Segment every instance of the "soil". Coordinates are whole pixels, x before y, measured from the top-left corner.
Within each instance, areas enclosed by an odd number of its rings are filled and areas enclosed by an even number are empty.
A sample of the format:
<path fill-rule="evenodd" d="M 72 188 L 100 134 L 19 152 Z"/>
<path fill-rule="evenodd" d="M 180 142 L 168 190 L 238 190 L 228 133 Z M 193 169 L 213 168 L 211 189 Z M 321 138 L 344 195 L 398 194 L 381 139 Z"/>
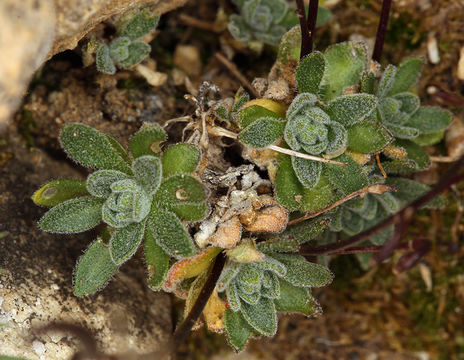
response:
<path fill-rule="evenodd" d="M 265 48 L 260 55 L 235 45 L 226 31 L 221 31 L 220 20 L 214 25 L 219 5 L 228 13 L 234 12 L 229 1 L 191 0 L 187 6 L 167 15 L 161 20 L 158 33 L 152 43 L 152 57 L 157 63 L 157 71 L 168 73 L 172 77 L 165 85 L 155 88 L 134 72 L 120 71 L 114 76 L 98 74 L 93 65 L 83 69 L 79 49 L 56 55 L 38 72 L 10 131 L 15 140 L 4 138 L 0 150 L 0 170 L 17 180 L 7 182 L 13 187 L 1 193 L 0 204 L 8 203 L 10 194 L 28 194 L 48 179 L 74 172 L 59 145 L 57 137 L 63 124 L 77 122 L 88 124 L 115 137 L 124 144 L 144 121 L 164 122 L 170 119 L 192 114 L 196 107 L 183 95 L 197 89 L 204 79 L 219 86 L 222 97 L 231 97 L 242 83 L 213 55 L 218 51 L 233 54 L 232 61 L 250 82 L 257 77 L 266 77 L 275 59 L 275 49 Z M 460 246 L 464 225 L 459 216 L 457 201 L 462 200 L 462 187 L 458 187 L 454 194 L 448 194 L 448 207 L 442 211 L 420 211 L 405 240 L 423 236 L 434 241 L 433 250 L 413 270 L 397 275 L 392 274 L 392 268 L 401 254 L 397 254 L 392 260 L 365 273 L 351 256 L 342 256 L 333 260 L 330 266 L 337 277 L 332 286 L 313 291 L 325 313 L 316 319 L 293 315 L 281 317 L 276 338 L 252 340 L 246 353 L 249 358 L 268 359 L 370 359 L 464 359 L 464 251 Z M 399 0 L 393 2 L 390 26 L 383 55 L 384 61 L 396 64 L 406 57 L 427 55 L 427 40 L 434 36 L 438 42 L 440 61 L 437 65 L 426 62 L 418 91 L 425 104 L 446 106 L 457 114 L 456 98 L 464 103 L 464 83 L 456 78 L 460 47 L 464 45 L 464 3 L 459 0 Z M 331 8 L 335 16 L 316 32 L 316 47 L 322 49 L 333 43 L 347 40 L 354 34 L 371 40 L 375 35 L 381 4 L 375 0 L 340 0 Z M 177 359 L 207 359 L 218 353 L 231 354 L 223 337 L 200 328 L 177 351 Z M 173 78 L 180 65 L 174 63 L 173 55 L 177 45 L 191 45 L 197 48 L 202 66 L 201 74 L 175 84 Z M 31 178 L 30 172 L 39 168 L 14 161 L 20 156 L 38 162 L 34 157 L 36 150 L 47 155 L 64 167 L 58 175 L 55 168 L 40 168 L 41 175 Z M 30 224 L 40 217 L 41 211 L 28 200 L 20 209 L 18 220 Z M 181 126 L 172 126 L 170 130 L 171 141 L 179 141 Z M 174 323 L 180 318 L 183 309 L 180 303 L 173 307 L 172 316 Z M 63 265 L 71 257 L 73 263 L 82 247 L 62 257 Z M 430 95 L 429 86 L 437 87 L 445 96 Z M 187 21 L 180 15 L 187 15 L 199 21 L 202 27 Z M 446 155 L 446 148 L 441 145 L 430 151 Z M 429 175 L 437 177 L 445 166 L 439 165 Z M 7 231 L 21 231 L 19 224 Z M 11 208 L 3 208 L 7 211 L 19 211 Z"/>

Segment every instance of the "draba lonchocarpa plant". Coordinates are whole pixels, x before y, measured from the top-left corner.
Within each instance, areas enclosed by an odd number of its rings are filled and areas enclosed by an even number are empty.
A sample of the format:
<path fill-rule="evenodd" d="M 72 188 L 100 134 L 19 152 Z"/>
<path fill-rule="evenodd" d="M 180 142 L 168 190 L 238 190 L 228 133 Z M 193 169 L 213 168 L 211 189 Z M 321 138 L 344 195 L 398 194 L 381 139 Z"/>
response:
<path fill-rule="evenodd" d="M 79 164 L 98 170 L 90 174 L 86 181 L 67 179 L 53 180 L 36 191 L 32 198 L 37 205 L 53 206 L 38 223 L 42 230 L 60 233 L 76 233 L 88 230 L 102 222 L 105 226 L 99 237 L 88 248 L 77 263 L 74 276 L 74 295 L 79 296 L 87 295 L 102 288 L 116 272 L 119 266 L 133 256 L 143 240 L 150 287 L 155 290 L 163 289 L 185 299 L 185 316 L 189 314 L 207 279 L 217 256 L 224 251 L 227 259 L 216 288 L 203 310 L 203 317 L 208 329 L 217 332 L 225 332 L 232 346 L 238 350 L 242 350 L 250 336 L 274 336 L 277 329 L 277 312 L 297 312 L 308 316 L 318 314 L 321 310 L 309 291 L 313 287 L 320 287 L 331 282 L 332 274 L 326 267 L 307 261 L 304 257 L 294 254 L 300 245 L 314 238 L 328 226 L 328 219 L 317 219 L 286 231 L 288 213 L 269 194 L 261 194 L 257 189 L 267 181 L 260 181 L 258 174 L 251 172 L 240 181 L 242 188 L 230 192 L 231 204 L 216 228 L 205 238 L 201 225 L 194 242 L 182 220 L 191 224 L 205 218 L 208 214 L 207 191 L 195 173 L 202 154 L 197 147 L 188 143 L 175 144 L 162 151 L 162 144 L 166 139 L 166 133 L 159 125 L 146 123 L 130 140 L 130 154 L 114 139 L 90 127 L 79 124 L 65 125 L 60 136 L 61 144 L 68 155 Z M 286 239 L 275 238 L 279 234 Z"/>
<path fill-rule="evenodd" d="M 238 138 L 242 143 L 256 149 L 275 148 L 279 144 L 281 152 L 267 169 L 274 183 L 277 201 L 288 210 L 309 213 L 316 213 L 355 192 L 374 184 L 386 184 L 397 192 L 369 193 L 341 204 L 327 214 L 332 218 L 331 224 L 319 239 L 323 244 L 335 241 L 339 236 L 346 237 L 357 234 L 371 227 L 427 192 L 430 188 L 413 180 L 402 177 L 428 168 L 430 164 L 429 156 L 423 147 L 439 142 L 452 118 L 451 113 L 438 107 L 421 106 L 419 98 L 412 90 L 420 75 L 422 60 L 418 58 L 407 59 L 398 66 L 388 65 L 383 72 L 379 71 L 379 65 L 368 60 L 365 47 L 362 43 L 346 42 L 331 46 L 324 52 L 315 51 L 302 59 L 295 70 L 295 77 L 298 93 L 288 106 L 270 99 L 258 99 L 244 104 L 235 117 L 240 132 Z M 389 227 L 368 241 L 380 246 L 391 237 L 393 228 Z M 292 44 L 286 43 L 284 36 L 279 53 L 299 58 L 299 49 L 292 49 Z M 367 267 L 370 254 L 357 254 L 363 267 Z M 428 207 L 443 206 L 443 199 L 437 197 Z M 319 156 L 319 159 L 311 159 L 307 156 Z"/>
<path fill-rule="evenodd" d="M 63 179 L 51 181 L 35 192 L 32 198 L 37 205 L 53 206 L 41 219 L 38 224 L 43 231 L 62 233 L 79 233 L 90 229 L 102 222 L 106 225 L 102 234 L 86 251 L 77 264 L 74 276 L 74 294 L 78 296 L 86 295 L 99 289 L 111 278 L 120 265 L 132 257 L 143 240 L 146 260 L 150 276 L 149 283 L 153 289 L 159 289 L 168 270 L 170 258 L 182 259 L 196 254 L 194 244 L 182 221 L 198 221 L 204 217 L 208 209 L 205 188 L 193 174 L 200 158 L 200 150 L 193 145 L 184 143 L 172 145 L 162 152 L 160 146 L 166 139 L 166 132 L 156 124 L 146 123 L 130 140 L 130 155 L 115 139 L 83 124 L 64 125 L 60 137 L 61 144 L 68 155 L 79 164 L 98 170 L 90 174 L 86 181 Z"/>
<path fill-rule="evenodd" d="M 229 19 L 228 29 L 234 38 L 239 41 L 246 43 L 252 48 L 259 48 L 256 44 L 266 44 L 274 46 L 279 46 L 281 38 L 289 29 L 298 24 L 299 21 L 294 8 L 292 8 L 286 0 L 232 0 L 239 10 L 240 14 L 232 14 Z M 328 21 L 332 15 L 329 9 L 323 7 L 319 7 L 318 12 L 318 20 L 317 25 L 321 25 Z"/>
<path fill-rule="evenodd" d="M 159 16 L 149 16 L 146 11 L 142 11 L 134 15 L 130 13 L 123 16 L 117 25 L 116 35 L 108 44 L 104 41 L 100 40 L 97 46 L 95 57 L 96 57 L 96 66 L 98 71 L 111 75 L 115 74 L 117 68 L 126 69 L 131 67 L 139 63 L 148 57 L 151 49 L 150 45 L 140 39 L 155 30 L 159 20 Z"/>

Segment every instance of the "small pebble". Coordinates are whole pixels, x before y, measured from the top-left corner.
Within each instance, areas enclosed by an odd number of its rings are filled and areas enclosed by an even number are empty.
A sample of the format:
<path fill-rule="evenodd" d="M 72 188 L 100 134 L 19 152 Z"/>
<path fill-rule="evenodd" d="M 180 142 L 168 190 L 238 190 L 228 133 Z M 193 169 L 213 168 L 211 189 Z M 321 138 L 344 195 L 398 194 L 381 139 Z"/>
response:
<path fill-rule="evenodd" d="M 457 67 L 457 75 L 458 79 L 464 81 L 464 46 L 463 46 L 460 51 L 460 56 Z"/>
<path fill-rule="evenodd" d="M 438 64 L 440 61 L 439 51 L 438 47 L 438 43 L 434 33 L 430 32 L 428 37 L 427 44 L 427 48 L 429 61 L 433 64 Z"/>

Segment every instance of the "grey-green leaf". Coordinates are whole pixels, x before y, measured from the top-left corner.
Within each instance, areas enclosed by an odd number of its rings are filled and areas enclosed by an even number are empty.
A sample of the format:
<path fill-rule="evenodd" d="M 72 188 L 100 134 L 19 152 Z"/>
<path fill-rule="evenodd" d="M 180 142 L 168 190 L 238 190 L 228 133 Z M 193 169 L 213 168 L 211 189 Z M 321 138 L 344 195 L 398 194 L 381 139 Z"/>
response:
<path fill-rule="evenodd" d="M 296 73 L 296 79 L 299 93 L 306 93 L 319 94 L 319 87 L 323 77 L 327 62 L 323 54 L 316 51 L 304 57 L 300 62 L 297 68 Z"/>
<path fill-rule="evenodd" d="M 116 229 L 112 235 L 110 242 L 110 254 L 113 261 L 118 265 L 119 265 L 126 261 L 133 256 L 140 244 L 143 238 L 145 226 L 145 221 L 138 223 L 132 223 L 123 228 Z"/>
<path fill-rule="evenodd" d="M 158 245 L 169 255 L 176 258 L 183 258 L 193 256 L 195 252 L 195 249 L 191 238 L 186 229 L 176 215 L 164 209 L 153 207 L 150 213 L 147 224 L 147 229 Z"/>
<path fill-rule="evenodd" d="M 85 181 L 70 179 L 57 179 L 59 180 L 54 180 L 44 185 L 33 194 L 32 199 L 35 204 L 43 206 L 54 206 L 65 201 L 76 197 L 90 194 L 87 190 Z"/>
<path fill-rule="evenodd" d="M 159 16 L 148 16 L 146 11 L 142 11 L 123 24 L 120 31 L 120 36 L 125 36 L 133 40 L 138 39 L 148 34 L 155 29 L 157 25 L 159 20 Z"/>
<path fill-rule="evenodd" d="M 120 149 L 115 148 L 108 136 L 88 126 L 80 124 L 70 124 L 64 126 L 60 135 L 60 139 L 62 146 L 70 157 L 82 165 L 100 169 L 112 169 L 121 171 L 126 173 L 131 174 L 131 169 L 120 153 Z"/>
<path fill-rule="evenodd" d="M 104 43 L 102 43 L 104 42 L 100 43 L 96 51 L 96 64 L 97 70 L 103 73 L 111 75 L 114 75 L 116 71 L 116 67 L 114 64 L 113 60 L 111 59 L 109 47 Z"/>
<path fill-rule="evenodd" d="M 194 145 L 185 143 L 181 143 L 172 146 L 165 150 L 162 156 L 163 172 L 163 178 L 167 178 L 175 175 L 186 174 L 194 172 L 199 162 L 200 158 L 200 150 Z"/>
<path fill-rule="evenodd" d="M 375 121 L 367 119 L 348 128 L 348 148 L 353 151 L 364 154 L 373 154 L 379 152 L 393 140 L 392 136 L 382 125 Z"/>
<path fill-rule="evenodd" d="M 109 48 L 111 58 L 116 62 L 123 61 L 127 59 L 129 55 L 129 51 L 128 47 L 131 42 L 131 40 L 127 37 L 117 37 L 110 43 Z"/>
<path fill-rule="evenodd" d="M 102 220 L 102 207 L 105 199 L 102 199 L 90 197 L 84 197 L 82 198 L 74 199 L 63 202 L 50 209 L 41 219 L 38 224 L 41 229 L 49 232 L 66 233 L 76 233 L 85 231 L 90 229 L 97 225 Z"/>
<path fill-rule="evenodd" d="M 129 177 L 127 174 L 116 170 L 99 170 L 89 175 L 86 182 L 87 190 L 92 196 L 105 198 L 109 196 L 112 192 L 111 187 L 112 184 L 118 181 L 128 179 Z"/>
<path fill-rule="evenodd" d="M 98 238 L 95 242 L 93 242 L 78 261 L 74 275 L 73 292 L 75 296 L 82 296 L 87 295 L 102 288 L 117 270 L 118 266 L 112 261 L 108 247 L 101 242 Z"/>
<path fill-rule="evenodd" d="M 261 106 L 257 105 L 253 105 L 246 107 L 240 111 L 238 117 L 238 121 L 242 128 L 246 128 L 255 121 L 260 118 L 266 117 L 270 117 L 274 118 L 278 120 L 284 120 L 284 118 L 280 115 Z"/>
<path fill-rule="evenodd" d="M 127 58 L 121 61 L 117 61 L 117 65 L 123 68 L 128 68 L 139 63 L 143 60 L 149 55 L 151 48 L 147 43 L 140 41 L 135 41 L 128 45 L 129 54 Z"/>
<path fill-rule="evenodd" d="M 316 186 L 319 182 L 322 170 L 322 166 L 320 162 L 304 159 L 297 157 L 292 156 L 292 165 L 296 176 L 303 186 L 307 188 L 312 188 Z"/>
<path fill-rule="evenodd" d="M 260 149 L 264 148 L 272 144 L 282 137 L 286 122 L 278 120 L 272 117 L 263 117 L 258 119 L 242 130 L 238 137 L 241 142 L 252 147 Z"/>
<path fill-rule="evenodd" d="M 346 164 L 349 166 L 345 166 L 330 164 L 324 164 L 329 181 L 333 184 L 346 195 L 354 192 L 368 185 L 368 179 L 366 175 L 362 170 L 361 166 L 356 163 L 352 158 L 345 154 L 333 159 Z"/>
<path fill-rule="evenodd" d="M 452 114 L 448 111 L 437 107 L 423 106 L 418 109 L 410 118 L 405 125 L 411 127 L 415 128 L 419 130 L 421 135 L 425 135 L 435 133 L 444 130 L 451 122 L 452 118 Z"/>
<path fill-rule="evenodd" d="M 343 95 L 335 98 L 328 103 L 325 112 L 330 115 L 331 120 L 334 120 L 342 124 L 347 127 L 357 123 L 367 117 L 376 107 L 376 100 L 375 96 L 367 94 L 352 94 L 348 95 Z"/>
<path fill-rule="evenodd" d="M 292 313 L 301 313 L 305 315 L 312 315 L 320 312 L 319 306 L 311 295 L 309 288 L 297 287 L 286 281 L 282 279 L 279 279 L 280 287 L 280 297 L 274 300 L 274 302 L 277 311 L 281 312 Z"/>
<path fill-rule="evenodd" d="M 157 234 L 155 234 L 150 223 L 150 219 L 148 219 L 146 225 L 144 241 L 144 249 L 145 257 L 148 273 L 148 284 L 151 289 L 156 291 L 160 289 L 163 283 L 169 268 L 169 263 L 170 257 L 157 243 Z"/>
<path fill-rule="evenodd" d="M 257 303 L 253 305 L 243 302 L 241 308 L 241 312 L 243 316 L 248 323 L 252 327 L 261 334 L 267 336 L 274 336 L 277 330 L 277 319 L 274 301 L 268 298 L 262 297 Z"/>
<path fill-rule="evenodd" d="M 135 159 L 132 165 L 132 169 L 135 177 L 138 183 L 144 190 L 148 195 L 152 195 L 156 192 L 159 187 L 161 182 L 162 172 L 164 169 L 164 167 L 162 171 L 161 161 L 158 157 L 150 155 L 145 155 Z"/>
<path fill-rule="evenodd" d="M 162 127 L 155 123 L 144 123 L 140 129 L 130 140 L 130 149 L 133 156 L 135 158 L 145 155 L 152 155 L 157 156 L 161 151 L 160 143 L 166 140 L 167 136 L 166 133 Z"/>
<path fill-rule="evenodd" d="M 249 338 L 252 333 L 251 327 L 243 317 L 240 311 L 234 311 L 230 309 L 226 309 L 224 321 L 225 329 L 228 339 L 230 343 L 237 351 L 241 351 L 245 346 Z"/>
<path fill-rule="evenodd" d="M 398 93 L 407 91 L 411 86 L 415 84 L 419 77 L 421 69 L 423 64 L 423 60 L 418 58 L 409 58 L 401 63 L 398 67 L 395 76 L 393 83 L 389 90 L 387 95 L 391 96 Z"/>
<path fill-rule="evenodd" d="M 385 97 L 390 90 L 393 84 L 395 77 L 396 71 L 396 67 L 392 65 L 388 65 L 384 71 L 380 80 L 379 85 L 377 91 L 377 95 L 380 99 L 381 98 Z"/>

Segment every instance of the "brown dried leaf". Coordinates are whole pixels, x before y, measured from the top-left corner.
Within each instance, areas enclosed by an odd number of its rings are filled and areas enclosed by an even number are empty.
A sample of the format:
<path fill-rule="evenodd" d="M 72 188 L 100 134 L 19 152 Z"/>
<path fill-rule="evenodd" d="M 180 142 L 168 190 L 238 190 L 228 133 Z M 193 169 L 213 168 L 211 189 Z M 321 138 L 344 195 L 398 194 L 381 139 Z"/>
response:
<path fill-rule="evenodd" d="M 234 216 L 218 226 L 216 231 L 209 240 L 210 244 L 216 245 L 223 248 L 234 248 L 241 238 L 241 225 L 238 216 Z"/>

